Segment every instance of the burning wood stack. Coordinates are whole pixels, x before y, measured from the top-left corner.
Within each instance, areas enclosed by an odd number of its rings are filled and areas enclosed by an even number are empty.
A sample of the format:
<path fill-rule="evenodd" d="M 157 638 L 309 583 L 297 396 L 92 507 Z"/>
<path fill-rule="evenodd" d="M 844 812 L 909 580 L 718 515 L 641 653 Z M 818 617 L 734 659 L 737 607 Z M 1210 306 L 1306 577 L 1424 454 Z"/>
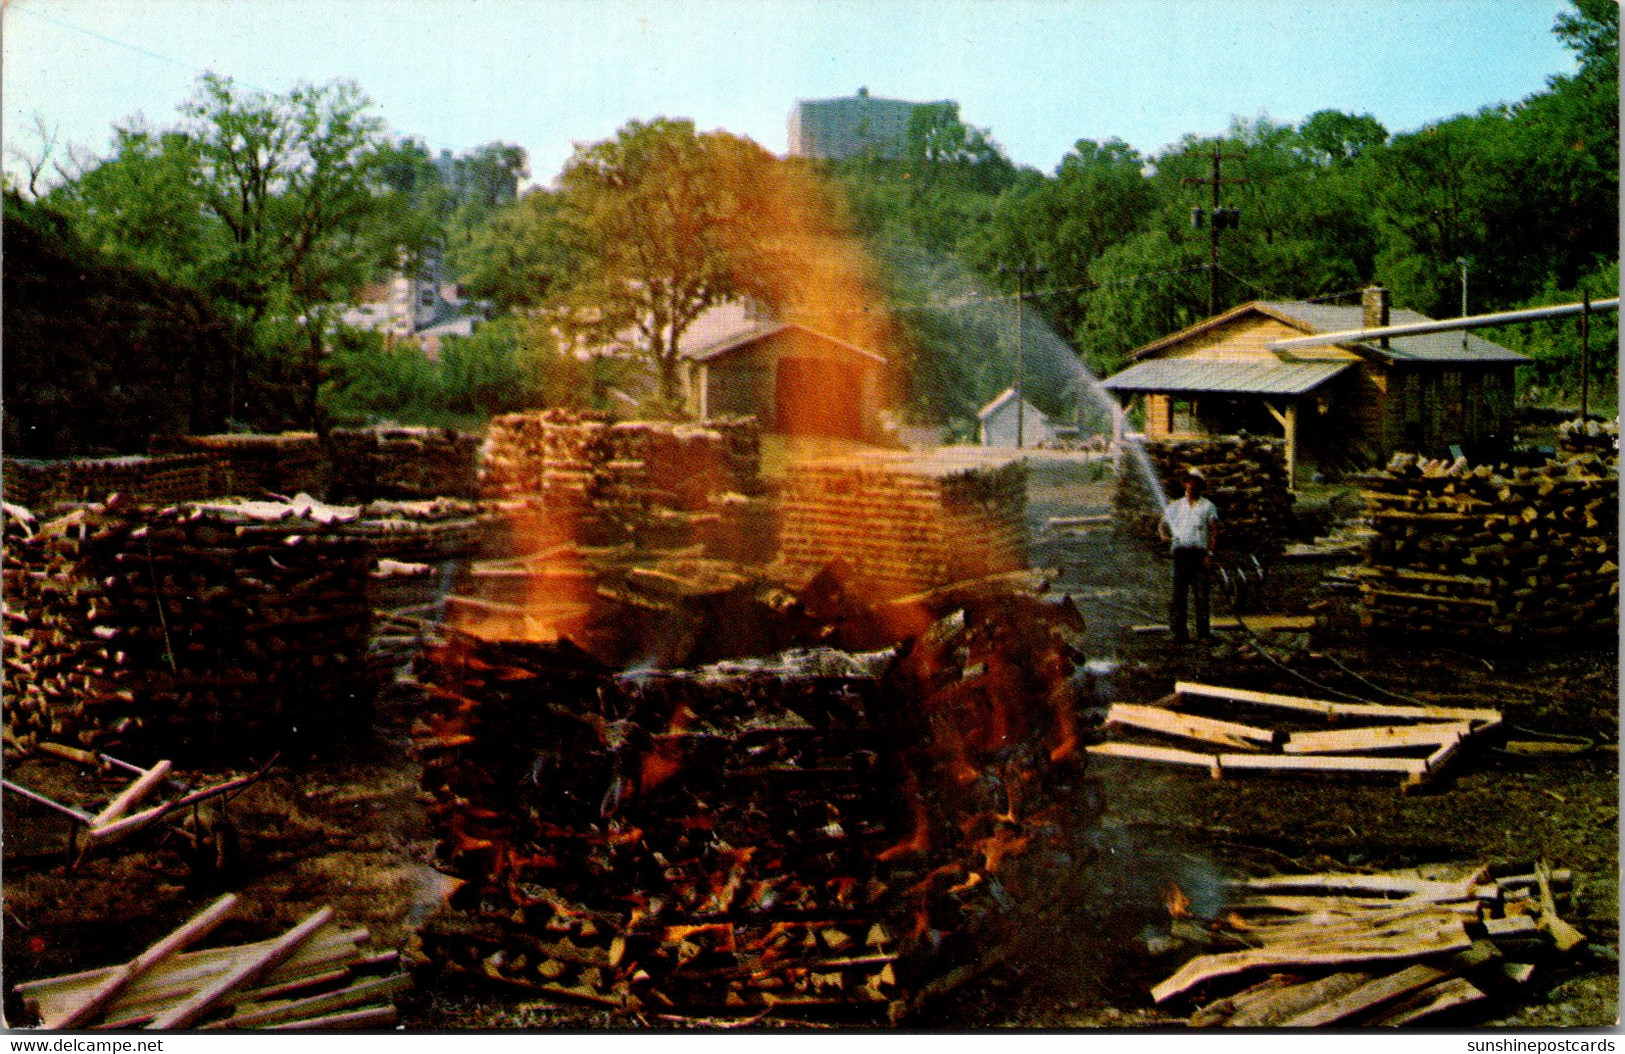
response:
<path fill-rule="evenodd" d="M 257 497 L 263 494 L 293 495 L 301 492 L 321 493 L 323 482 L 321 455 L 315 434 L 310 432 L 287 432 L 278 434 L 226 434 L 180 437 L 181 449 L 211 454 L 226 461 L 227 475 L 223 485 L 215 494 Z"/>
<path fill-rule="evenodd" d="M 1354 572 L 1360 586 L 1362 624 L 1369 629 L 1465 636 L 1555 635 L 1616 624 L 1618 598 L 1618 482 L 1616 466 L 1593 454 L 1553 460 L 1538 468 L 1475 466 L 1465 461 L 1426 461 L 1405 453 L 1394 458 L 1383 472 L 1361 478 L 1373 532 L 1362 566 Z"/>
<path fill-rule="evenodd" d="M 539 497 L 558 537 L 591 545 L 633 543 L 653 549 L 705 542 L 759 492 L 759 435 L 753 419 L 690 425 L 654 421 L 612 423 L 607 415 L 553 410 L 498 416 L 490 425 L 481 470 L 481 489 L 487 497 Z"/>
<path fill-rule="evenodd" d="M 61 504 L 103 500 L 116 492 L 132 500 L 156 505 L 200 499 L 219 494 L 226 481 L 226 465 L 218 458 L 206 453 L 44 461 L 6 459 L 4 465 L 4 490 L 6 502 L 42 511 Z"/>
<path fill-rule="evenodd" d="M 452 631 L 421 663 L 431 703 L 415 733 L 443 867 L 466 883 L 452 901 L 464 911 L 432 923 L 422 934 L 425 954 L 446 966 L 557 997 L 656 1013 L 750 1016 L 767 1011 L 886 1021 L 997 960 L 997 946 L 1044 875 L 1057 867 L 1066 823 L 1056 806 L 1079 773 L 1068 693 L 1077 612 L 1005 583 L 976 585 L 859 611 L 816 634 L 848 646 L 848 632 L 909 637 L 910 644 L 864 652 L 818 647 L 688 669 L 611 674 L 564 639 L 548 645 L 492 640 Z"/>
<path fill-rule="evenodd" d="M 336 461 L 333 491 L 336 496 L 359 500 L 426 500 L 438 497 L 473 498 L 476 487 L 477 456 L 481 440 L 476 436 L 447 429 L 396 426 L 359 429 L 334 429 L 332 436 Z"/>
<path fill-rule="evenodd" d="M 1117 522 L 1133 536 L 1156 543 L 1160 510 L 1165 501 L 1183 496 L 1183 479 L 1192 469 L 1200 471 L 1206 482 L 1206 495 L 1220 512 L 1220 546 L 1225 551 L 1276 555 L 1280 550 L 1294 500 L 1289 488 L 1283 451 L 1278 441 L 1256 436 L 1242 435 L 1184 440 L 1138 441 L 1164 491 L 1162 500 L 1150 492 L 1138 456 L 1130 449 L 1120 451 L 1114 506 Z"/>
<path fill-rule="evenodd" d="M 370 612 L 366 599 L 368 559 L 362 546 L 339 535 L 337 526 L 280 504 L 267 510 L 192 503 L 160 509 L 113 500 L 35 526 L 26 510 L 7 508 L 5 620 L 6 734 L 26 748 L 43 738 L 95 748 L 192 757 L 257 749 L 300 728 L 308 734 L 336 724 L 336 714 L 353 713 L 369 698 L 365 661 Z"/>
<path fill-rule="evenodd" d="M 802 584 L 834 560 L 842 561 L 851 572 L 887 594 L 900 596 L 966 579 L 1007 572 L 1026 566 L 1026 468 L 1017 460 L 999 467 L 940 470 L 927 462 L 851 461 L 808 464 L 796 467 L 789 475 L 781 501 L 780 557 L 787 579 Z"/>

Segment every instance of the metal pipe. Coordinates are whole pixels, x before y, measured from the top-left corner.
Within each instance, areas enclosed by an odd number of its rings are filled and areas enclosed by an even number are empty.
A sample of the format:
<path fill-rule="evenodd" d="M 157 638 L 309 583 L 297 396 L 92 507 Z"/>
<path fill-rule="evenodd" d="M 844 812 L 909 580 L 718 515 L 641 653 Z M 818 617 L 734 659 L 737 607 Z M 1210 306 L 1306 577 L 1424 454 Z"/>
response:
<path fill-rule="evenodd" d="M 1462 318 L 1412 323 L 1386 327 L 1335 332 L 1268 342 L 1266 346 L 1269 350 L 1280 351 L 1356 342 L 1374 338 L 1413 335 L 1488 327 L 1514 323 L 1559 318 L 1599 311 L 1618 311 L 1620 302 L 1618 297 L 1591 302 L 1589 306 L 1580 303 L 1519 310 Z"/>

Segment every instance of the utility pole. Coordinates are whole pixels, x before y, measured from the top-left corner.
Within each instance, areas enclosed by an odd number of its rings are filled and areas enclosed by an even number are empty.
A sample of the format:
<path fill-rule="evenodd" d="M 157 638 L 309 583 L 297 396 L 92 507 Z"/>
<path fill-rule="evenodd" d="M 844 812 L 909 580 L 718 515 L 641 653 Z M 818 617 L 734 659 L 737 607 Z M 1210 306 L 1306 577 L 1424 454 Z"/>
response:
<path fill-rule="evenodd" d="M 1580 317 L 1581 355 L 1580 353 L 1581 392 L 1580 399 L 1581 419 L 1582 425 L 1588 417 L 1589 369 L 1588 363 L 1589 353 L 1589 317 L 1591 309 L 1589 292 L 1583 294 L 1584 308 Z"/>
<path fill-rule="evenodd" d="M 1017 285 L 1016 306 L 1016 352 L 1015 379 L 1013 388 L 1017 406 L 1017 424 L 1016 447 L 1020 450 L 1024 445 L 1024 333 L 1023 316 L 1024 282 L 1040 273 L 1043 268 L 1029 262 L 1024 261 L 1015 265 L 1001 265 L 999 271 L 1015 275 Z"/>
<path fill-rule="evenodd" d="M 1464 257 L 1459 257 L 1456 262 L 1461 269 L 1461 317 L 1466 318 L 1468 314 L 1468 260 Z M 1465 352 L 1468 345 L 1468 331 L 1464 328 L 1462 332 L 1462 347 Z"/>
<path fill-rule="evenodd" d="M 1207 214 L 1209 234 L 1209 271 L 1208 313 L 1210 317 L 1217 313 L 1218 236 L 1220 229 L 1232 229 L 1239 226 L 1240 210 L 1221 208 L 1221 185 L 1226 184 L 1237 184 L 1249 182 L 1246 178 L 1221 178 L 1221 164 L 1222 160 L 1242 160 L 1246 155 L 1226 155 L 1221 153 L 1221 145 L 1216 142 L 1211 155 L 1211 176 L 1206 179 L 1187 177 L 1182 180 L 1182 185 L 1211 185 L 1211 207 Z M 1192 211 L 1192 225 L 1199 229 L 1203 224 L 1203 210 L 1199 208 Z"/>

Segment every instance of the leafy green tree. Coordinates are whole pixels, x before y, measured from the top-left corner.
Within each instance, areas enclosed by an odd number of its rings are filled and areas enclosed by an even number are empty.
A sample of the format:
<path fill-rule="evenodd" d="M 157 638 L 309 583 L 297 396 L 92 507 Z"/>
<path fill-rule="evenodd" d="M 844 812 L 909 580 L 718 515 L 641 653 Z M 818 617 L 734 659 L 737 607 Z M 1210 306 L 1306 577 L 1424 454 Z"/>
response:
<path fill-rule="evenodd" d="M 553 295 L 561 276 L 568 273 L 572 261 L 569 236 L 561 210 L 561 197 L 551 191 L 534 189 L 519 200 L 501 208 L 471 229 L 465 240 L 452 242 L 447 261 L 470 297 L 488 304 L 493 314 L 522 313 L 539 309 Z"/>
<path fill-rule="evenodd" d="M 566 310 L 565 320 L 587 338 L 606 344 L 626 328 L 637 332 L 640 349 L 656 366 L 662 396 L 671 403 L 680 399 L 680 356 L 682 336 L 701 313 L 716 304 L 744 296 L 773 295 L 771 184 L 777 162 L 757 144 L 724 132 L 696 133 L 692 121 L 658 118 L 649 122 L 631 121 L 611 139 L 578 148 L 560 176 L 559 204 L 575 266 L 561 278 L 555 301 Z"/>
<path fill-rule="evenodd" d="M 1298 127 L 1298 135 L 1305 153 L 1315 164 L 1335 166 L 1348 164 L 1372 149 L 1387 142 L 1389 135 L 1385 127 L 1369 114 L 1354 115 L 1328 108 L 1308 116 Z"/>

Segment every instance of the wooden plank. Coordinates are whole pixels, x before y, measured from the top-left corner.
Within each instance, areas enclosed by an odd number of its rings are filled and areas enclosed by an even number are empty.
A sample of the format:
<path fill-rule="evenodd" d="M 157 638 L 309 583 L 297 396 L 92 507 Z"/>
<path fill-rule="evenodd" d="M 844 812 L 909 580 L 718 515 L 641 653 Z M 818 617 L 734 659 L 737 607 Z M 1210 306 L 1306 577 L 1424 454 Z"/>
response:
<path fill-rule="evenodd" d="M 1200 767 L 1218 776 L 1217 756 L 1172 748 L 1123 743 L 1108 742 L 1086 746 L 1086 751 L 1094 754 L 1139 760 Z"/>
<path fill-rule="evenodd" d="M 228 893 L 129 962 L 115 969 L 80 1001 L 51 1018 L 42 1019 L 42 1027 L 55 1030 L 72 1028 L 92 1019 L 135 980 L 213 930 L 237 904 L 237 897 Z"/>
<path fill-rule="evenodd" d="M 356 984 L 338 991 L 282 1003 L 215 1021 L 203 1026 L 204 1030 L 251 1028 L 261 1028 L 282 1022 L 309 1018 L 390 998 L 411 986 L 411 977 L 404 973 Z"/>
<path fill-rule="evenodd" d="M 1392 874 L 1322 873 L 1304 875 L 1278 875 L 1239 880 L 1229 880 L 1225 884 L 1234 888 L 1267 891 L 1308 890 L 1354 894 L 1367 894 L 1414 898 L 1420 901 L 1473 900 L 1473 889 L 1486 869 L 1480 868 L 1461 880 L 1444 881 Z"/>
<path fill-rule="evenodd" d="M 1262 967 L 1311 966 L 1333 966 L 1374 961 L 1415 958 L 1464 949 L 1472 943 L 1459 919 L 1446 925 L 1333 944 L 1254 949 L 1200 956 L 1187 963 L 1173 975 L 1151 989 L 1154 1002 L 1162 1003 L 1206 981 Z"/>
<path fill-rule="evenodd" d="M 1373 1026 L 1396 1027 L 1404 1025 L 1446 1009 L 1486 998 L 1485 994 L 1468 980 L 1460 977 L 1451 977 L 1421 991 L 1389 1008 L 1380 1016 L 1366 1023 Z"/>
<path fill-rule="evenodd" d="M 1492 939 L 1531 936 L 1541 930 L 1536 919 L 1529 915 L 1514 915 L 1501 918 L 1488 918 L 1481 921 L 1487 936 Z"/>
<path fill-rule="evenodd" d="M 1432 985 L 1450 976 L 1449 971 L 1425 964 L 1415 964 L 1389 975 L 1375 979 L 1345 994 L 1320 1005 L 1308 1009 L 1281 1022 L 1281 1027 L 1290 1028 L 1322 1027 L 1343 1021 L 1415 991 Z"/>
<path fill-rule="evenodd" d="M 1165 734 L 1249 750 L 1256 750 L 1274 743 L 1278 734 L 1273 730 L 1176 712 L 1162 708 L 1132 704 L 1114 704 L 1108 711 L 1105 723 L 1140 728 Z"/>
<path fill-rule="evenodd" d="M 1453 742 L 1468 734 L 1470 726 L 1464 722 L 1381 726 L 1313 732 L 1296 732 L 1291 734 L 1282 749 L 1287 754 L 1307 754 L 1376 751 L 1413 748 L 1419 746 L 1437 746 Z"/>
<path fill-rule="evenodd" d="M 1215 617 L 1210 620 L 1210 627 L 1215 630 L 1235 630 L 1245 628 L 1255 632 L 1270 631 L 1307 631 L 1315 629 L 1316 617 L 1312 615 L 1247 615 L 1239 619 L 1231 616 Z M 1129 626 L 1130 632 L 1137 634 L 1156 634 L 1169 632 L 1168 624 L 1144 624 Z"/>
<path fill-rule="evenodd" d="M 1283 1021 L 1312 1007 L 1341 996 L 1368 982 L 1372 975 L 1365 972 L 1338 972 L 1316 980 L 1297 985 L 1240 1008 L 1226 1023 L 1226 1027 L 1243 1028 L 1274 1027 Z"/>
<path fill-rule="evenodd" d="M 333 1029 L 361 1029 L 387 1026 L 395 1023 L 399 1013 L 395 1005 L 388 1006 L 351 1011 L 309 1019 L 282 1023 L 271 1027 L 275 1030 Z"/>
<path fill-rule="evenodd" d="M 1426 772 L 1426 763 L 1424 759 L 1392 758 L 1340 755 L 1276 755 L 1220 754 L 1219 765 L 1221 773 L 1252 771 L 1293 772 L 1360 772 L 1414 776 Z"/>
<path fill-rule="evenodd" d="M 129 809 L 152 793 L 168 774 L 172 766 L 170 760 L 160 760 L 131 783 L 100 812 L 93 817 L 91 824 L 92 829 L 103 827 L 124 816 Z"/>
<path fill-rule="evenodd" d="M 1557 911 L 1550 878 L 1550 869 L 1543 860 L 1536 864 L 1535 872 L 1538 884 L 1541 913 L 1538 926 L 1548 932 L 1559 951 L 1567 952 L 1585 941 L 1583 934 L 1560 917 Z"/>
<path fill-rule="evenodd" d="M 1343 703 L 1180 681 L 1175 684 L 1175 693 L 1180 696 L 1194 696 L 1316 713 L 1329 717 L 1354 716 L 1380 718 L 1385 717 L 1423 721 L 1463 721 L 1488 727 L 1500 723 L 1501 713 L 1495 710 L 1424 706 L 1359 703 Z"/>
<path fill-rule="evenodd" d="M 325 907 L 313 913 L 295 927 L 260 950 L 237 961 L 226 972 L 180 1003 L 159 1015 L 147 1028 L 157 1030 L 186 1027 L 192 1024 L 229 993 L 252 980 L 286 958 L 332 918 L 332 909 Z"/>

